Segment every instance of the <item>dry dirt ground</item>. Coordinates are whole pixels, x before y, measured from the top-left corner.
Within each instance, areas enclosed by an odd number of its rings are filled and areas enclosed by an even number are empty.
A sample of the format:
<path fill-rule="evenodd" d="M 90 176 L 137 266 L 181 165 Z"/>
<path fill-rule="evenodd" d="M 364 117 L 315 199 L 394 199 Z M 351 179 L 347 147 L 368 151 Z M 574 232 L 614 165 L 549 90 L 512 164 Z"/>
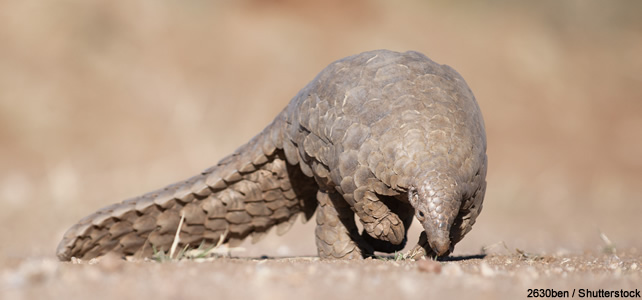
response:
<path fill-rule="evenodd" d="M 528 289 L 540 289 L 547 296 L 568 295 L 580 298 L 581 290 L 642 290 L 642 195 L 642 22 L 640 1 L 433 1 L 322 1 L 310 2 L 281 0 L 205 1 L 150 1 L 10 0 L 0 2 L 0 287 L 0 299 L 172 299 L 209 298 L 284 299 L 469 297 L 483 299 L 528 297 Z M 97 262 L 58 263 L 53 252 L 65 229 L 95 209 L 185 178 L 203 170 L 259 132 L 314 75 L 332 61 L 348 55 L 379 48 L 421 51 L 436 61 L 454 66 L 467 80 L 484 112 L 489 146 L 488 190 L 482 213 L 472 232 L 457 246 L 452 259 L 436 263 L 388 259 L 343 262 L 316 260 L 312 224 L 298 225 L 282 238 L 272 234 L 256 245 L 244 244 L 245 251 L 232 251 L 232 256 L 199 262 L 188 259 L 177 262 L 123 261 L 111 257 Z M 416 241 L 419 232 L 415 225 L 409 240 Z"/>

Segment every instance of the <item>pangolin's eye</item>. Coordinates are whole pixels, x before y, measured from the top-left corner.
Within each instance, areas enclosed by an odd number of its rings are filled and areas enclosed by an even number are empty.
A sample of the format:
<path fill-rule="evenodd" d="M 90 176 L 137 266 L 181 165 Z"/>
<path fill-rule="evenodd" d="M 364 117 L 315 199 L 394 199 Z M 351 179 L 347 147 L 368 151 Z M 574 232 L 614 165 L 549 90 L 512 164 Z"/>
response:
<path fill-rule="evenodd" d="M 423 212 L 418 210 L 417 213 L 417 217 L 422 220 L 425 218 L 424 214 Z"/>

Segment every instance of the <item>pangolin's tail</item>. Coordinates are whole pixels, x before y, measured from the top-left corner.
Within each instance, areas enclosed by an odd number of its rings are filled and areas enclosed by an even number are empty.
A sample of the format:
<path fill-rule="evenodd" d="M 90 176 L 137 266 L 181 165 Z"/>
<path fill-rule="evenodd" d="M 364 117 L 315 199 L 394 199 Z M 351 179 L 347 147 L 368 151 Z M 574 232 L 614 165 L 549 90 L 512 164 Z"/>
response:
<path fill-rule="evenodd" d="M 223 159 L 216 165 L 185 181 L 176 183 L 159 190 L 103 208 L 81 220 L 67 231 L 57 249 L 58 259 L 65 261 L 74 257 L 86 259 L 112 252 L 119 254 L 149 256 L 153 249 L 167 251 L 173 242 L 181 217 L 185 218 L 181 227 L 179 246 L 197 246 L 203 242 L 215 244 L 226 230 L 225 241 L 234 246 L 251 234 L 254 243 L 267 233 L 270 228 L 277 226 L 277 234 L 283 234 L 289 229 L 300 213 L 304 212 L 306 220 L 310 218 L 316 208 L 316 187 L 312 178 L 305 176 L 299 167 L 288 164 L 281 146 L 283 137 L 281 119 L 277 118 L 271 125 L 231 155 Z"/>

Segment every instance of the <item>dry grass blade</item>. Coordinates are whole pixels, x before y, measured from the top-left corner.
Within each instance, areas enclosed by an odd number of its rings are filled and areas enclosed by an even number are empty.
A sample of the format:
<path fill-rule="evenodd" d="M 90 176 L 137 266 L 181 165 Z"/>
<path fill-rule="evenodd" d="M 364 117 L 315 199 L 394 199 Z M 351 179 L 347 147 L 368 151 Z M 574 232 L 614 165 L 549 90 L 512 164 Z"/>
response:
<path fill-rule="evenodd" d="M 177 252 L 176 250 L 180 241 L 179 234 L 185 218 L 182 216 L 174 239 L 171 247 L 169 253 L 163 251 L 159 251 L 153 244 L 152 246 L 153 252 L 152 259 L 158 262 L 177 261 L 184 259 L 189 259 L 197 261 L 205 261 L 213 259 L 216 257 L 224 255 L 230 255 L 231 251 L 243 251 L 246 249 L 239 247 L 232 248 L 228 247 L 224 244 L 228 234 L 229 234 L 229 228 L 226 229 L 221 235 L 215 245 L 207 246 L 207 243 L 203 242 L 196 248 L 191 248 L 189 244 L 179 251 Z"/>
<path fill-rule="evenodd" d="M 217 248 L 221 246 L 229 233 L 229 225 L 225 230 L 223 234 L 220 236 L 218 241 L 215 247 L 213 248 Z"/>
<path fill-rule="evenodd" d="M 180 231 L 181 229 L 185 218 L 184 215 L 181 215 L 181 218 L 179 222 L 178 228 L 177 228 L 175 236 L 170 249 L 170 256 L 169 254 L 170 259 L 173 259 L 174 257 L 175 251 L 180 240 Z"/>
<path fill-rule="evenodd" d="M 505 241 L 501 241 L 497 242 L 487 246 L 483 246 L 481 249 L 481 253 L 484 254 L 488 254 L 490 249 L 491 250 L 498 248 L 502 249 L 503 248 L 506 252 L 507 253 L 511 253 L 511 251 L 506 244 Z"/>
<path fill-rule="evenodd" d="M 530 263 L 535 262 L 550 263 L 556 260 L 554 257 L 550 255 L 543 255 L 530 253 L 515 247 L 515 251 L 519 259 Z"/>
<path fill-rule="evenodd" d="M 413 248 L 406 253 L 401 255 L 403 256 L 402 257 L 406 259 L 411 259 L 415 260 L 425 256 L 426 254 L 425 250 L 423 248 L 419 247 L 414 247 L 416 248 Z M 395 255 L 396 257 L 398 256 L 396 255 Z"/>
<path fill-rule="evenodd" d="M 602 250 L 604 253 L 609 254 L 616 254 L 617 252 L 616 245 L 608 238 L 606 234 L 600 231 L 600 238 L 604 243 L 605 244 Z"/>

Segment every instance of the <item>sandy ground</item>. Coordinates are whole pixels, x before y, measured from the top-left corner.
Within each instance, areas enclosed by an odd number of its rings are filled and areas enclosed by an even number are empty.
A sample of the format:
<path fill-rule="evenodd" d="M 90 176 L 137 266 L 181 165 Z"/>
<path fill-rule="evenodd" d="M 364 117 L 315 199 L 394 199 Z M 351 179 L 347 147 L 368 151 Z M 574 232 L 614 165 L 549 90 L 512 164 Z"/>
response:
<path fill-rule="evenodd" d="M 203 298 L 228 299 L 399 299 L 433 298 L 460 299 L 493 299 L 504 298 L 517 299 L 544 295 L 548 298 L 592 296 L 596 293 L 613 292 L 636 294 L 640 292 L 641 266 L 640 252 L 617 255 L 593 254 L 528 257 L 521 255 L 489 255 L 484 258 L 456 257 L 464 260 L 438 263 L 433 261 L 386 261 L 375 259 L 359 261 L 330 261 L 307 257 L 257 260 L 222 258 L 204 262 L 186 261 L 159 264 L 155 262 L 129 262 L 109 257 L 95 264 L 63 264 L 50 260 L 36 262 L 32 260 L 23 262 L 15 271 L 5 275 L 5 299 L 35 299 L 39 298 L 82 299 L 88 298 L 95 299 L 194 299 Z"/>
<path fill-rule="evenodd" d="M 9 1 L 0 2 L 0 239 L 0 299 L 146 298 L 179 299 L 212 297 L 281 299 L 338 297 L 401 298 L 460 296 L 480 298 L 526 298 L 528 288 L 575 292 L 577 298 L 580 289 L 642 290 L 642 217 L 642 198 L 639 191 L 642 176 L 642 40 L 641 3 L 630 1 L 478 1 L 473 4 L 460 1 L 321 1 L 317 4 L 285 0 L 257 1 Z M 260 243 L 232 253 L 234 257 L 204 262 L 127 262 L 110 259 L 94 263 L 57 263 L 53 252 L 65 229 L 93 210 L 185 178 L 203 170 L 259 132 L 314 75 L 332 61 L 355 53 L 378 48 L 419 51 L 460 71 L 473 90 L 484 114 L 489 144 L 488 190 L 483 212 L 471 233 L 456 247 L 455 259 L 432 265 L 412 261 L 374 260 L 359 262 L 317 261 L 312 224 L 298 225 L 282 238 L 273 233 Z M 419 230 L 415 224 L 409 239 L 415 241 Z"/>

